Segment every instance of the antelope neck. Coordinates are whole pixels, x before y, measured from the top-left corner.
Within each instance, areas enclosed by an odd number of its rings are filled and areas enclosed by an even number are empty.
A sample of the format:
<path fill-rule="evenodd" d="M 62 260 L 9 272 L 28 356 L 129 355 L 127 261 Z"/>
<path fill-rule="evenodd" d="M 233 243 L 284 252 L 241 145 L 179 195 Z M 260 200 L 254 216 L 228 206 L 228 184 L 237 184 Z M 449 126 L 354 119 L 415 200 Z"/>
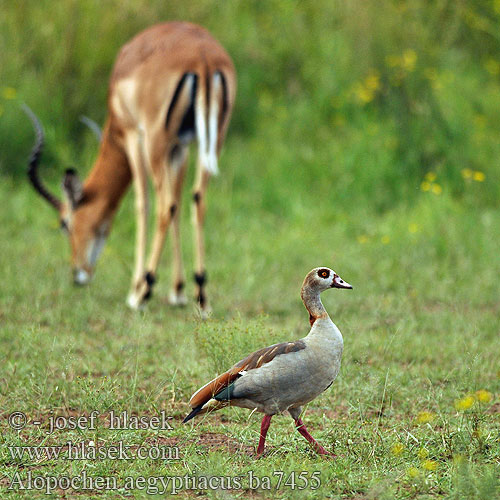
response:
<path fill-rule="evenodd" d="M 305 306 L 309 313 L 309 319 L 311 327 L 318 318 L 327 318 L 328 316 L 327 312 L 322 303 L 320 297 L 320 292 L 316 289 L 314 289 L 307 285 L 305 285 L 301 291 L 301 297 Z"/>
<path fill-rule="evenodd" d="M 110 125 L 108 121 L 105 127 L 99 153 L 93 168 L 89 174 L 84 186 L 84 193 L 91 199 L 99 198 L 104 209 L 113 212 L 117 207 L 120 201 L 131 181 L 132 176 L 126 155 L 122 149 L 110 136 Z"/>

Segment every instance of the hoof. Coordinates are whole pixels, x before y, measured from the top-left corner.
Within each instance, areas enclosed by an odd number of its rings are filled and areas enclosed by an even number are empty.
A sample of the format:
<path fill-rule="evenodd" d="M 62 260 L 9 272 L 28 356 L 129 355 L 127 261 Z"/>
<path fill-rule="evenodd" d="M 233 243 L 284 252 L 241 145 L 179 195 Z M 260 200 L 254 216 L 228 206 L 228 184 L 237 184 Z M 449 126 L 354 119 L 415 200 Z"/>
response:
<path fill-rule="evenodd" d="M 135 292 L 131 292 L 128 296 L 126 302 L 128 307 L 131 309 L 136 311 L 141 310 L 144 308 L 144 302 L 142 298 Z"/>
<path fill-rule="evenodd" d="M 201 308 L 198 303 L 197 309 L 196 307 L 198 317 L 202 320 L 206 320 L 210 318 L 212 315 L 212 310 L 210 306 L 206 304 L 203 308 Z"/>
<path fill-rule="evenodd" d="M 168 303 L 173 306 L 178 307 L 182 307 L 186 306 L 188 302 L 186 297 L 184 293 L 179 293 L 175 291 L 172 291 L 169 295 L 168 299 Z"/>
<path fill-rule="evenodd" d="M 73 273 L 73 278 L 74 284 L 80 286 L 84 286 L 89 284 L 91 280 L 91 275 L 86 271 L 82 269 L 75 269 Z"/>
<path fill-rule="evenodd" d="M 151 298 L 152 294 L 152 288 L 156 280 L 154 275 L 148 271 L 144 276 L 143 280 L 141 280 L 136 284 L 132 288 L 127 299 L 127 304 L 131 309 L 135 310 L 139 310 L 143 308 L 145 302 Z"/>
<path fill-rule="evenodd" d="M 204 309 L 200 311 L 200 318 L 204 321 L 208 319 L 212 316 L 212 310 L 210 309 Z"/>

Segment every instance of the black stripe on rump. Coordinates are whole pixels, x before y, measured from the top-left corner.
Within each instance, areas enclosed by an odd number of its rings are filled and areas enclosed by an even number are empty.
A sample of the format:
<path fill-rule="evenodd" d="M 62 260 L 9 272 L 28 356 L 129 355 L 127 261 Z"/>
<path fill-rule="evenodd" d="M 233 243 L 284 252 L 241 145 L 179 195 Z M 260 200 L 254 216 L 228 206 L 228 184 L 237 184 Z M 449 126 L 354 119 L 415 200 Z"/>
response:
<path fill-rule="evenodd" d="M 223 72 L 221 71 L 217 71 L 221 79 L 222 89 L 222 96 L 223 98 L 221 116 L 219 122 L 219 127 L 223 123 L 227 114 L 228 109 L 229 105 L 228 96 L 227 82 Z"/>
<path fill-rule="evenodd" d="M 177 135 L 181 141 L 186 140 L 187 143 L 195 133 L 195 108 L 194 106 L 198 83 L 198 75 L 194 73 L 184 73 L 177 86 L 167 112 L 165 127 L 168 127 L 172 116 L 173 111 L 188 77 L 193 76 L 194 80 L 191 92 L 191 96 L 190 103 L 182 119 Z"/>

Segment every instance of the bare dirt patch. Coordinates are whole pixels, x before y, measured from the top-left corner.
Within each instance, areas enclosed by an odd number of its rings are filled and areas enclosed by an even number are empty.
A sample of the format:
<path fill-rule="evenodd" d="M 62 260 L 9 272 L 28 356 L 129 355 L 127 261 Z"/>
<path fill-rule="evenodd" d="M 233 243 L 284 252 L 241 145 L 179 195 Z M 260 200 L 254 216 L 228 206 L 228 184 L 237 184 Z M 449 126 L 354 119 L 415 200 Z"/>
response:
<path fill-rule="evenodd" d="M 197 444 L 210 450 L 221 450 L 233 453 L 244 453 L 252 456 L 255 452 L 254 446 L 246 445 L 237 441 L 229 436 L 218 433 L 206 432 L 198 438 Z"/>

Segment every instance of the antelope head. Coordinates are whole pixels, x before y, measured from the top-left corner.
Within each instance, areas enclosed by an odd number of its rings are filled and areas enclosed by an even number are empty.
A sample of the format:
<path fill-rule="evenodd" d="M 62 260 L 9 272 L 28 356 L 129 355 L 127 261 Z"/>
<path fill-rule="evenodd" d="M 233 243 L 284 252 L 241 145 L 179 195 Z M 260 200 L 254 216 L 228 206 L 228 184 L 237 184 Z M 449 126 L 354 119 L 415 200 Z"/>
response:
<path fill-rule="evenodd" d="M 62 180 L 62 187 L 63 195 L 61 200 L 49 191 L 39 177 L 38 168 L 44 143 L 44 135 L 42 127 L 38 119 L 31 109 L 24 105 L 23 109 L 32 121 L 35 130 L 36 138 L 29 161 L 28 174 L 29 179 L 35 190 L 58 212 L 61 228 L 67 235 L 70 242 L 72 255 L 71 259 L 74 283 L 84 285 L 90 281 L 98 258 L 110 229 L 110 221 L 107 216 L 106 206 L 93 190 L 88 188 L 81 182 L 75 169 L 67 169 Z"/>

